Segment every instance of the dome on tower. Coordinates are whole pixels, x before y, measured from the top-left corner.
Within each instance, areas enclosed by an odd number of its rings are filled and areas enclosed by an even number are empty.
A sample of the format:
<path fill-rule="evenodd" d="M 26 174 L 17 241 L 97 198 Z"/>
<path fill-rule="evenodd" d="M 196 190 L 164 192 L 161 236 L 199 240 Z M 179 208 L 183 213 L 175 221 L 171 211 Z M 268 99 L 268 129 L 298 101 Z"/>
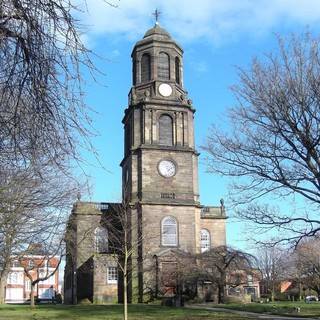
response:
<path fill-rule="evenodd" d="M 147 30 L 142 39 L 137 42 L 136 43 L 134 47 L 133 51 L 138 47 L 140 47 L 148 44 L 149 43 L 154 41 L 166 43 L 172 43 L 176 46 L 182 51 L 182 49 L 176 41 L 172 39 L 171 35 L 167 32 L 164 28 L 160 27 L 159 23 L 156 23 L 153 27 L 148 30 Z"/>
<path fill-rule="evenodd" d="M 171 37 L 169 33 L 163 28 L 160 27 L 158 23 L 156 23 L 154 27 L 148 30 L 145 34 L 143 38 L 147 38 L 152 37 L 160 38 L 162 40 L 167 40 L 171 39 Z"/>

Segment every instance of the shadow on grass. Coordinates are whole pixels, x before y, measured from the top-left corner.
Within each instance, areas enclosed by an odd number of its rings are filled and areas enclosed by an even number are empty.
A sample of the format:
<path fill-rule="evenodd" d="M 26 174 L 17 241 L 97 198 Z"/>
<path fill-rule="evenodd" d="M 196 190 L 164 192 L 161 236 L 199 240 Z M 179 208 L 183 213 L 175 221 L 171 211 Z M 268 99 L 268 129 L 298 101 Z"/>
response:
<path fill-rule="evenodd" d="M 0 306 L 0 320 L 51 320 L 55 319 L 60 320 L 100 320 L 104 319 L 109 320 L 115 320 L 122 319 L 122 305 L 78 305 L 74 306 L 58 305 L 38 305 L 32 310 L 30 306 L 22 305 L 18 305 L 14 306 L 10 305 Z M 214 312 L 206 310 L 194 310 L 183 308 L 164 307 L 148 305 L 129 305 L 129 320 L 161 320 L 165 319 L 184 320 L 201 320 L 208 319 L 225 320 L 230 319 L 230 314 L 226 314 L 218 312 Z M 235 315 L 232 315 L 232 319 L 237 320 L 244 320 L 249 318 Z"/>

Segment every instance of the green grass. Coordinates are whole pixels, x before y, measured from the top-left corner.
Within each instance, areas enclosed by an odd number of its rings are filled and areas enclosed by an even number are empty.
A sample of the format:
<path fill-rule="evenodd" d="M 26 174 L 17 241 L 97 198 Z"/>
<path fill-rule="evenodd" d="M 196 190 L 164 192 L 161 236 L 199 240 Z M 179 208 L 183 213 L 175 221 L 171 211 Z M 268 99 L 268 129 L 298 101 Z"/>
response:
<path fill-rule="evenodd" d="M 63 320 L 103 320 L 101 319 L 111 320 L 122 319 L 122 305 L 79 305 L 75 306 L 55 305 L 38 305 L 33 309 L 26 305 L 0 305 L 0 320 L 50 320 L 54 319 Z M 219 312 L 215 312 L 203 310 L 193 310 L 185 308 L 179 308 L 145 305 L 129 305 L 129 320 L 167 320 L 171 319 L 178 320 L 204 320 L 208 319 L 225 320 L 230 320 L 230 314 Z M 248 318 L 232 314 L 232 320 L 247 320 Z"/>
<path fill-rule="evenodd" d="M 296 316 L 315 317 L 320 317 L 320 302 L 305 303 L 304 301 L 298 302 L 300 301 L 293 302 L 287 301 L 282 302 L 259 303 L 241 304 L 235 304 L 217 305 L 211 304 L 207 306 L 218 307 L 236 310 L 261 313 L 270 313 L 275 314 Z M 295 307 L 300 307 L 300 313 L 293 312 Z"/>

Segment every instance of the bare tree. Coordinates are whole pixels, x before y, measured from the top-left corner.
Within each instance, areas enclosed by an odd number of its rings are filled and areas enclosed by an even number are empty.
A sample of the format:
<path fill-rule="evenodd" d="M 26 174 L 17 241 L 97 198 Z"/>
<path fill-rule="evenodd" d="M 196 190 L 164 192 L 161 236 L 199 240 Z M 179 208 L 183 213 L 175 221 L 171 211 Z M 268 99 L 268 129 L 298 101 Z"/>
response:
<path fill-rule="evenodd" d="M 278 286 L 281 280 L 285 279 L 290 273 L 289 261 L 294 262 L 290 259 L 290 255 L 283 249 L 276 247 L 270 247 L 264 246 L 260 247 L 256 255 L 257 262 L 259 270 L 261 271 L 262 279 L 266 292 L 271 295 L 271 300 L 274 301 Z"/>
<path fill-rule="evenodd" d="M 25 252 L 31 244 L 40 242 L 44 243 L 60 243 L 63 237 L 66 215 L 66 210 L 74 200 L 77 190 L 77 186 L 62 173 L 59 174 L 49 166 L 46 171 L 42 168 L 42 177 L 39 177 L 33 170 L 29 171 L 17 169 L 12 173 L 11 171 L 1 172 L 0 176 L 2 184 L 4 188 L 0 195 L 0 293 L 0 302 L 4 303 L 4 289 L 12 260 L 25 255 Z"/>
<path fill-rule="evenodd" d="M 170 256 L 166 256 L 162 264 L 161 269 L 157 266 L 153 269 L 158 273 L 156 282 L 157 286 L 156 290 L 156 297 L 165 297 L 169 299 L 166 303 L 175 305 L 176 306 L 183 306 L 185 299 L 194 299 L 197 295 L 197 287 L 201 272 L 199 272 L 197 261 L 197 255 L 176 248 L 171 250 Z M 158 256 L 157 259 L 161 260 Z"/>
<path fill-rule="evenodd" d="M 316 239 L 312 239 L 305 241 L 301 242 L 295 251 L 296 261 L 296 266 L 298 277 L 299 283 L 306 289 L 311 289 L 315 291 L 320 298 L 320 261 L 319 244 L 320 242 L 318 238 Z"/>
<path fill-rule="evenodd" d="M 251 270 L 253 257 L 250 255 L 241 251 L 225 246 L 219 246 L 197 256 L 198 264 L 199 279 L 212 282 L 212 284 L 218 289 L 218 303 L 225 303 L 225 290 L 227 285 L 232 286 L 237 286 L 241 284 L 240 278 L 231 276 L 234 272 L 238 272 L 239 270 L 246 271 Z"/>
<path fill-rule="evenodd" d="M 106 226 L 108 233 L 109 250 L 113 253 L 122 277 L 123 301 L 123 319 L 128 320 L 128 285 L 132 279 L 133 273 L 137 271 L 137 263 L 139 263 L 138 255 L 138 251 L 143 242 L 143 238 L 141 226 L 141 222 L 132 214 L 132 208 L 127 201 L 122 201 L 124 202 L 113 205 L 112 210 L 112 214 L 106 215 Z"/>
<path fill-rule="evenodd" d="M 125 191 L 122 203 L 110 205 L 111 212 L 103 218 L 108 235 L 108 240 L 109 252 L 112 253 L 119 269 L 122 281 L 123 299 L 123 319 L 128 320 L 128 292 L 132 291 L 132 295 L 137 294 L 139 303 L 143 301 L 143 296 L 145 292 L 143 292 L 144 287 L 148 287 L 149 276 L 154 279 L 155 268 L 153 258 L 148 249 L 147 243 L 160 235 L 156 233 L 151 234 L 143 230 L 144 225 L 142 220 L 139 215 L 137 207 L 131 205 L 127 199 Z M 132 283 L 133 279 L 138 280 L 140 284 L 139 288 L 132 288 Z M 144 284 L 139 276 L 143 273 Z M 131 285 L 131 290 L 128 289 Z"/>
<path fill-rule="evenodd" d="M 9 160 L 16 161 L 30 161 L 45 157 L 62 164 L 60 156 L 62 154 L 78 158 L 79 138 L 83 144 L 88 143 L 88 125 L 90 121 L 88 114 L 88 109 L 83 102 L 82 78 L 80 72 L 81 68 L 95 70 L 89 55 L 89 51 L 83 44 L 80 37 L 81 29 L 72 11 L 78 9 L 70 0 L 29 0 L 25 1 L 15 0 L 3 0 L 0 5 L 0 137 L 2 142 L 0 146 L 1 164 Z"/>
<path fill-rule="evenodd" d="M 281 236 L 273 242 L 282 241 L 297 244 L 305 237 L 314 237 L 320 229 L 319 209 L 320 199 L 320 118 L 319 114 L 320 94 L 320 69 L 319 38 L 314 38 L 307 33 L 300 36 L 292 35 L 289 39 L 278 38 L 279 48 L 276 53 L 267 55 L 262 60 L 254 59 L 249 70 L 239 69 L 239 84 L 231 87 L 239 105 L 228 112 L 231 127 L 228 133 L 214 127 L 209 135 L 205 149 L 207 151 L 209 170 L 235 179 L 231 191 L 235 205 L 242 205 L 238 212 L 242 218 L 252 221 L 258 226 L 275 230 L 282 229 Z M 306 212 L 301 211 L 297 215 L 289 210 L 282 212 L 275 206 L 260 204 L 265 198 L 269 203 L 271 199 L 287 199 L 290 195 L 305 202 Z"/>
<path fill-rule="evenodd" d="M 57 217 L 68 209 L 78 193 L 72 167 L 81 160 L 80 151 L 82 147 L 95 153 L 90 141 L 92 133 L 89 107 L 84 103 L 82 71 L 93 74 L 96 70 L 91 61 L 91 52 L 83 44 L 81 40 L 82 30 L 75 17 L 76 11 L 80 10 L 81 2 L 74 3 L 70 0 L 3 0 L 0 4 L 0 216 L 0 304 L 4 301 L 4 288 L 12 256 L 22 254 L 31 242 L 48 228 L 57 223 Z"/>

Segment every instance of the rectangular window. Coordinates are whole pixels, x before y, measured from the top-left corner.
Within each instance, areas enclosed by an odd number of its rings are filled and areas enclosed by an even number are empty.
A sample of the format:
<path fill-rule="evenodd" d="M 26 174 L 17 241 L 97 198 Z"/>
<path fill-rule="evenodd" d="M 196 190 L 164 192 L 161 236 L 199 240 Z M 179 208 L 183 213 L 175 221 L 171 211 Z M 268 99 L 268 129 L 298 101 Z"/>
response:
<path fill-rule="evenodd" d="M 20 267 L 21 267 L 20 262 L 17 260 L 13 260 L 15 261 L 12 261 L 11 267 L 15 268 Z"/>
<path fill-rule="evenodd" d="M 23 272 L 10 272 L 7 279 L 7 283 L 10 284 L 22 284 L 23 286 Z"/>
<path fill-rule="evenodd" d="M 108 267 L 107 270 L 107 283 L 110 284 L 117 284 L 118 278 L 118 272 L 117 267 Z"/>
<path fill-rule="evenodd" d="M 26 279 L 25 282 L 25 291 L 30 292 L 31 290 L 31 283 L 30 279 Z"/>
<path fill-rule="evenodd" d="M 18 282 L 18 273 L 16 272 L 11 272 L 8 274 L 7 283 L 10 284 L 17 284 Z"/>
<path fill-rule="evenodd" d="M 29 260 L 28 263 L 28 265 L 29 269 L 33 269 L 35 265 L 34 261 L 33 260 Z"/>

